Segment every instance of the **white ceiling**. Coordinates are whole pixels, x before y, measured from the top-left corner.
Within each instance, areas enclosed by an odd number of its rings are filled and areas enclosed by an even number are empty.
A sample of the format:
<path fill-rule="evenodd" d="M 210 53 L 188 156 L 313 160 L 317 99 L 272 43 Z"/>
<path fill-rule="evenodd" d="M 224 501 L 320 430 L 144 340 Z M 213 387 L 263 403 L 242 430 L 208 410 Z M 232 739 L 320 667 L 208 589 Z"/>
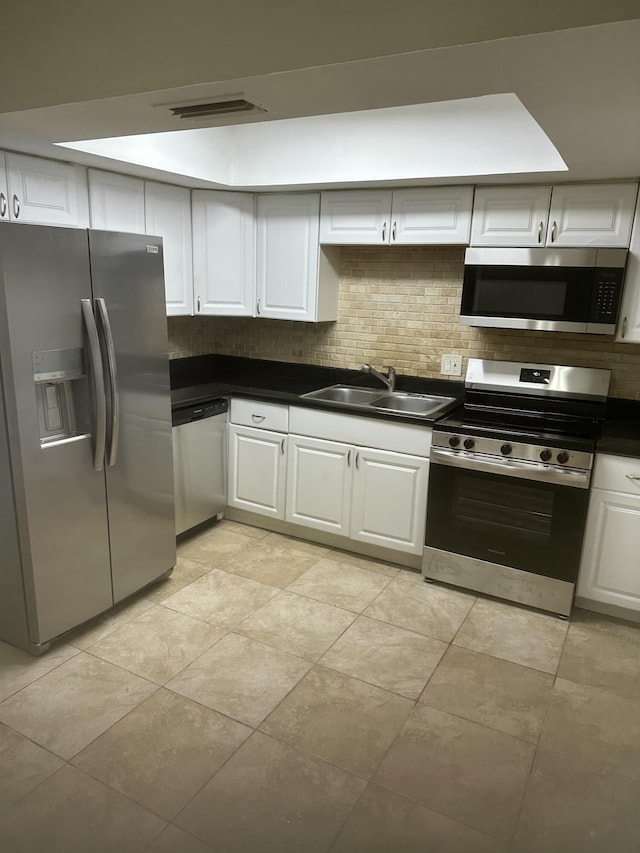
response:
<path fill-rule="evenodd" d="M 251 147 L 244 139 L 271 140 L 285 163 L 296 146 L 295 123 L 280 120 L 306 116 L 322 116 L 403 105 L 439 103 L 513 92 L 555 147 L 568 170 L 524 171 L 505 177 L 501 167 L 490 173 L 480 163 L 474 172 L 461 164 L 458 177 L 463 180 L 474 174 L 478 183 L 498 181 L 596 180 L 637 178 L 640 174 L 640 19 L 431 49 L 162 90 L 0 114 L 0 146 L 198 186 L 245 186 L 258 189 L 306 185 L 303 174 L 288 182 L 284 170 L 274 169 L 271 184 L 250 176 Z M 56 148 L 52 142 L 170 131 L 186 126 L 203 127 L 174 118 L 167 105 L 241 94 L 268 110 L 248 120 L 288 125 L 285 136 L 275 143 L 276 124 L 267 133 L 256 126 L 242 137 L 243 128 L 228 128 L 226 136 L 244 157 L 246 176 L 235 174 L 226 183 L 213 174 L 184 177 L 186 170 L 165 151 L 162 160 L 147 168 Z M 397 162 L 397 172 L 360 173 L 357 180 L 348 179 L 345 172 L 338 180 L 316 174 L 308 185 L 358 185 L 364 183 L 453 183 L 457 176 L 419 175 L 412 177 L 403 172 L 403 151 L 406 141 L 401 133 L 390 147 L 388 163 Z M 337 146 L 326 123 L 322 126 L 329 148 Z M 504 151 L 517 147 L 515 138 L 505 140 Z M 478 134 L 482 137 L 483 117 L 478 116 Z M 441 149 L 451 143 L 443 134 Z M 474 148 L 470 137 L 466 148 Z"/>

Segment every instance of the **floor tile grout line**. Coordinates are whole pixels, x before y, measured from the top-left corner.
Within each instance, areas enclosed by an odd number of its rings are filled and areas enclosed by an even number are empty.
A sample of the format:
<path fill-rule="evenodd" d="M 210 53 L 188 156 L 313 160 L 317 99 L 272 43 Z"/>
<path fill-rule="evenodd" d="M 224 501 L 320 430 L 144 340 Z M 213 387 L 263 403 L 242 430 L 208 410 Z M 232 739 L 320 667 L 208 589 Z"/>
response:
<path fill-rule="evenodd" d="M 385 785 L 383 782 L 377 781 L 373 778 L 369 780 L 368 785 L 375 785 L 383 790 L 401 798 L 411 803 L 442 816 L 453 822 L 466 827 L 490 839 L 509 844 L 509 841 L 505 842 L 503 838 L 471 824 L 425 803 L 414 799 L 403 793 Z M 438 853 L 438 851 L 433 852 Z"/>
<path fill-rule="evenodd" d="M 56 670 L 74 658 L 83 651 L 74 646 L 72 646 L 75 652 L 63 661 L 55 665 L 50 669 L 26 684 L 23 685 L 16 690 L 3 697 L 0 701 L 0 709 L 5 702 L 14 697 L 23 690 L 33 684 L 35 684 L 43 678 Z"/>
<path fill-rule="evenodd" d="M 419 698 L 416 702 L 418 707 L 422 706 L 427 707 L 437 712 L 447 714 L 458 719 L 481 727 L 495 733 L 503 735 L 533 747 L 537 749 L 540 737 L 540 735 L 534 740 L 530 740 L 524 737 L 503 730 L 463 715 L 463 714 L 448 710 L 443 709 L 430 704 Z"/>

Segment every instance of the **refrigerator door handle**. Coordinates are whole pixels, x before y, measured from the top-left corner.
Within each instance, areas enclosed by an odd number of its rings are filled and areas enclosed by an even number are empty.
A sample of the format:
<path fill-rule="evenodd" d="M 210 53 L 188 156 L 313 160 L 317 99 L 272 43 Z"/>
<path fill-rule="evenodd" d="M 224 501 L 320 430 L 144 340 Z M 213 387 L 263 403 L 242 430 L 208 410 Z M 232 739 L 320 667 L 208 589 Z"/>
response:
<path fill-rule="evenodd" d="M 119 444 L 120 408 L 115 348 L 113 338 L 107 306 L 104 298 L 96 298 L 95 302 L 103 331 L 111 402 L 111 417 L 110 440 L 107 458 L 108 464 L 111 468 L 116 464 Z"/>
<path fill-rule="evenodd" d="M 103 471 L 106 442 L 106 400 L 103 369 L 99 338 L 91 301 L 90 299 L 81 299 L 81 307 L 84 320 L 89 348 L 95 399 L 95 419 L 94 458 L 93 467 L 95 471 Z"/>

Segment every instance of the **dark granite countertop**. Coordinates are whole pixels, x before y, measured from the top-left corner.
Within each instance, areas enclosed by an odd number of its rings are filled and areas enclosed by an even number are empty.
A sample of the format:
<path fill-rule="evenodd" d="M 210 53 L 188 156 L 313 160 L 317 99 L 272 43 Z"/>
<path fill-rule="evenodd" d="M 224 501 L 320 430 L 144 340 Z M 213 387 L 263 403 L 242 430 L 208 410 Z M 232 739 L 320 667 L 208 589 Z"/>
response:
<path fill-rule="evenodd" d="M 610 398 L 607 405 L 607 413 L 605 425 L 601 436 L 597 443 L 597 452 L 640 458 L 640 402 Z"/>
<path fill-rule="evenodd" d="M 172 406 L 177 408 L 216 397 L 231 395 L 266 401 L 334 411 L 390 421 L 427 425 L 435 419 L 377 410 L 366 410 L 303 398 L 299 395 L 337 384 L 356 385 L 385 390 L 375 378 L 360 371 L 227 356 L 207 355 L 170 361 Z M 441 380 L 398 374 L 395 390 L 452 397 L 461 402 L 465 385 L 460 381 Z M 438 418 L 447 414 L 445 410 L 438 413 Z"/>
<path fill-rule="evenodd" d="M 426 425 L 432 423 L 433 419 L 377 410 L 366 410 L 302 398 L 302 394 L 335 384 L 344 384 L 383 389 L 375 378 L 356 370 L 217 355 L 206 355 L 170 361 L 172 405 L 176 408 L 216 397 L 236 395 L 246 398 L 341 412 L 379 419 Z M 606 421 L 597 445 L 597 452 L 640 458 L 640 402 L 610 398 L 607 405 Z M 396 390 L 455 397 L 461 403 L 464 393 L 463 381 L 442 380 L 398 374 Z M 438 413 L 438 418 L 445 416 L 446 411 Z"/>

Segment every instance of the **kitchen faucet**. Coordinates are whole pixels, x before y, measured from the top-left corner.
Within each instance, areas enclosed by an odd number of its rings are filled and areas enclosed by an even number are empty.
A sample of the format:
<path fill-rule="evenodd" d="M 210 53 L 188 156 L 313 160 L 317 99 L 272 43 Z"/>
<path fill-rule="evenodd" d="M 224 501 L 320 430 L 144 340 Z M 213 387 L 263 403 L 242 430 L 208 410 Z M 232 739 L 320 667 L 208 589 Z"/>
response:
<path fill-rule="evenodd" d="M 388 389 L 391 393 L 395 390 L 396 372 L 394 368 L 390 366 L 387 367 L 388 375 L 386 377 L 369 364 L 364 364 L 361 368 L 363 371 L 371 374 L 380 380 Z"/>

